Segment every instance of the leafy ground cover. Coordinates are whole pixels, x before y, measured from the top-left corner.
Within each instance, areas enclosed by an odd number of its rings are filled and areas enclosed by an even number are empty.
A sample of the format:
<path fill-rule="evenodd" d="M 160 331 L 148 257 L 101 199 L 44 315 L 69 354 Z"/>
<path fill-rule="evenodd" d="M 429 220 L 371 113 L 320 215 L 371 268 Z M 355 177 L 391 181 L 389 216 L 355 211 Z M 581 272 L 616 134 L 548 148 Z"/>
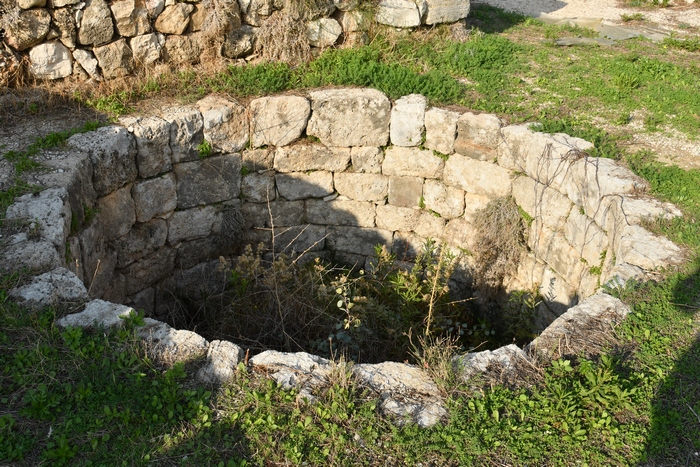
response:
<path fill-rule="evenodd" d="M 550 42 L 558 36 L 589 32 L 549 26 L 482 6 L 472 13 L 470 39 L 462 43 L 449 40 L 450 29 L 441 28 L 408 36 L 378 35 L 369 46 L 355 50 L 331 50 L 296 70 L 281 64 L 231 69 L 213 76 L 190 71 L 153 77 L 113 93 L 75 95 L 76 99 L 117 116 L 144 99 L 180 94 L 191 100 L 214 90 L 242 97 L 329 84 L 379 87 L 393 97 L 421 91 L 434 102 L 496 112 L 512 121 L 539 120 L 544 131 L 566 131 L 596 142 L 596 154 L 621 160 L 650 182 L 653 194 L 677 204 L 684 212 L 684 218 L 652 226 L 688 248 L 689 264 L 645 284 L 630 284 L 612 291 L 632 307 L 631 317 L 610 333 L 610 345 L 601 353 L 573 355 L 544 366 L 517 386 L 488 381 L 457 384 L 451 377 L 441 383 L 450 411 L 445 424 L 424 430 L 411 425 L 396 426 L 378 415 L 378 399 L 348 379 L 346 362 L 338 361 L 331 382 L 313 405 L 298 400 L 296 393 L 279 389 L 264 376 L 241 367 L 232 383 L 220 388 L 203 387 L 192 380 L 200 361 L 169 367 L 151 360 L 132 334 L 140 319 L 132 317 L 122 330 L 108 333 L 56 329 L 52 320 L 70 310 L 57 308 L 32 311 L 20 308 L 7 297 L 8 290 L 28 277 L 21 270 L 0 280 L 0 463 L 15 465 L 417 465 L 700 465 L 700 274 L 698 222 L 700 218 L 700 171 L 662 165 L 648 152 L 629 153 L 625 148 L 630 116 L 641 115 L 644 131 L 664 131 L 669 126 L 695 140 L 700 112 L 697 55 L 690 39 L 658 45 L 642 41 L 625 42 L 610 48 L 558 48 Z M 31 170 L 33 151 L 66 140 L 64 135 L 42 139 L 24 151 L 4 156 Z M 0 196 L 3 211 L 15 195 L 35 189 L 20 180 Z"/>

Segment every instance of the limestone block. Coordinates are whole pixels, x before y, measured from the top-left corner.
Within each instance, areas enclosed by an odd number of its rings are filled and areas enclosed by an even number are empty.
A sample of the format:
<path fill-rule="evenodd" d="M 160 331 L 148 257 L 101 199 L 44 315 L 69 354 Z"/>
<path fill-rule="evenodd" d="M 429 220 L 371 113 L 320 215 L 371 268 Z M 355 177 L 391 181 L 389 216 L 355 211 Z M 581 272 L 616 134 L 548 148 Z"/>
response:
<path fill-rule="evenodd" d="M 470 1 L 466 0 L 426 0 L 427 4 L 427 12 L 423 19 L 423 23 L 429 25 L 440 23 L 452 23 L 464 18 L 466 18 L 470 10 Z"/>
<path fill-rule="evenodd" d="M 487 196 L 465 193 L 465 210 L 464 217 L 469 221 L 471 221 L 477 212 L 485 208 L 491 200 L 491 198 Z"/>
<path fill-rule="evenodd" d="M 177 178 L 177 209 L 184 209 L 204 204 L 212 204 L 237 198 L 240 192 L 241 174 L 241 155 L 234 154 L 212 157 L 199 161 L 182 163 L 174 165 L 174 171 Z"/>
<path fill-rule="evenodd" d="M 31 49 L 29 53 L 29 58 L 30 62 L 29 69 L 33 76 L 39 79 L 57 79 L 66 77 L 71 75 L 73 68 L 72 61 L 72 57 L 69 50 L 65 46 L 59 42 L 48 42 L 36 46 Z"/>
<path fill-rule="evenodd" d="M 460 189 L 444 185 L 440 180 L 426 180 L 423 188 L 423 192 L 425 208 L 433 211 L 437 213 L 442 217 L 448 219 L 461 216 L 464 212 L 465 193 Z"/>
<path fill-rule="evenodd" d="M 175 176 L 171 172 L 160 177 L 142 181 L 133 185 L 132 194 L 135 203 L 137 220 L 140 222 L 146 222 L 157 216 L 162 216 L 174 210 L 177 204 Z"/>
<path fill-rule="evenodd" d="M 115 248 L 117 252 L 117 268 L 122 268 L 163 246 L 168 236 L 168 226 L 165 220 L 161 219 L 153 219 L 145 223 L 138 223 L 124 236 L 115 242 Z"/>
<path fill-rule="evenodd" d="M 398 231 L 394 233 L 393 243 L 391 249 L 391 250 L 399 261 L 414 261 L 419 254 L 424 250 L 426 239 L 414 233 L 408 232 L 400 232 Z"/>
<path fill-rule="evenodd" d="M 500 131 L 501 127 L 501 123 L 497 116 L 490 114 L 482 114 L 478 115 L 467 112 L 460 116 L 457 122 L 457 138 L 454 145 L 454 150 L 458 153 L 478 160 L 489 161 L 493 160 L 496 156 L 496 149 L 500 141 L 501 136 Z"/>
<path fill-rule="evenodd" d="M 385 157 L 382 166 L 382 173 L 386 175 L 393 176 L 421 177 L 426 178 L 441 178 L 445 161 L 428 150 L 422 150 L 418 148 L 409 148 L 394 146 L 385 150 Z"/>
<path fill-rule="evenodd" d="M 460 249 L 465 249 L 468 251 L 473 249 L 478 233 L 478 229 L 474 225 L 463 218 L 456 218 L 448 221 L 444 230 L 444 237 L 448 244 Z"/>
<path fill-rule="evenodd" d="M 258 29 L 248 25 L 243 25 L 239 28 L 233 29 L 225 35 L 224 42 L 221 49 L 222 56 L 233 59 L 243 57 L 252 53 L 254 47 L 256 30 Z"/>
<path fill-rule="evenodd" d="M 568 243 L 565 236 L 562 232 L 555 232 L 543 224 L 540 220 L 536 219 L 530 226 L 528 238 L 528 244 L 536 258 L 547 263 L 552 268 L 568 282 L 573 285 L 577 285 L 584 270 L 590 267 L 583 261 L 577 250 Z"/>
<path fill-rule="evenodd" d="M 378 205 L 376 208 L 376 223 L 378 228 L 390 231 L 402 231 L 406 232 L 414 230 L 423 212 L 417 209 L 387 205 Z"/>
<path fill-rule="evenodd" d="M 390 134 L 390 139 L 393 145 L 410 147 L 417 146 L 421 143 L 424 129 L 425 113 L 427 104 L 427 100 L 424 96 L 417 94 L 412 94 L 400 98 L 395 102 L 391 111 Z"/>
<path fill-rule="evenodd" d="M 51 17 L 49 13 L 46 9 L 35 9 L 18 12 L 16 20 L 7 24 L 5 32 L 5 40 L 10 46 L 19 51 L 22 51 L 40 43 L 48 34 L 51 21 Z"/>
<path fill-rule="evenodd" d="M 291 146 L 281 147 L 276 149 L 274 159 L 274 168 L 279 172 L 300 172 L 312 170 L 323 170 L 333 172 L 342 172 L 350 165 L 350 148 L 330 148 L 320 144 L 297 144 Z"/>
<path fill-rule="evenodd" d="M 204 43 L 202 33 L 194 33 L 189 35 L 165 35 L 165 42 L 163 52 L 163 59 L 172 64 L 189 64 L 198 62 L 206 44 Z"/>
<path fill-rule="evenodd" d="M 563 233 L 566 239 L 583 259 L 591 266 L 601 266 L 601 255 L 607 251 L 609 245 L 609 241 L 608 237 L 602 229 L 592 220 L 582 213 L 577 208 L 573 208 L 565 224 Z"/>
<path fill-rule="evenodd" d="M 253 100 L 250 104 L 251 132 L 251 144 L 254 149 L 265 145 L 284 146 L 299 138 L 307 125 L 311 109 L 309 102 L 306 98 L 298 96 L 269 96 Z"/>
<path fill-rule="evenodd" d="M 98 67 L 98 61 L 92 53 L 86 50 L 80 49 L 75 49 L 72 54 L 74 59 L 91 78 L 97 81 L 101 81 L 101 76 Z"/>
<path fill-rule="evenodd" d="M 217 259 L 212 261 L 198 263 L 196 266 L 186 269 L 176 269 L 171 283 L 166 282 L 161 284 L 168 284 L 160 287 L 161 293 L 166 286 L 167 287 L 195 300 L 198 300 L 204 297 L 223 292 L 225 286 L 231 271 L 221 268 L 221 262 Z"/>
<path fill-rule="evenodd" d="M 284 388 L 289 389 L 304 385 L 313 387 L 325 383 L 330 372 L 331 368 L 328 360 L 321 357 L 303 352 L 289 353 L 268 350 L 254 356 L 250 360 L 251 365 L 264 367 L 271 373 L 273 378 Z"/>
<path fill-rule="evenodd" d="M 72 304 L 81 304 L 88 300 L 87 291 L 81 281 L 71 272 L 66 269 L 61 267 L 32 278 L 31 282 L 25 285 L 10 290 L 9 295 L 12 298 L 19 301 L 21 305 L 28 308 L 37 310 L 49 306 Z"/>
<path fill-rule="evenodd" d="M 37 7 L 44 7 L 46 4 L 46 0 L 18 0 L 17 2 L 17 6 L 22 9 L 29 9 Z"/>
<path fill-rule="evenodd" d="M 344 34 L 342 43 L 341 48 L 347 48 L 360 47 L 369 43 L 369 36 L 367 32 L 363 31 L 357 32 L 352 32 Z"/>
<path fill-rule="evenodd" d="M 279 10 L 282 5 L 272 0 L 238 0 L 242 17 L 244 23 L 258 27 L 262 25 L 265 19 L 271 15 L 274 11 Z"/>
<path fill-rule="evenodd" d="M 275 151 L 270 149 L 245 149 L 242 154 L 244 168 L 249 173 L 255 171 L 265 171 L 273 168 L 274 162 Z"/>
<path fill-rule="evenodd" d="M 230 100 L 215 96 L 208 96 L 196 103 L 203 117 L 203 135 L 205 140 L 210 143 L 215 150 L 227 153 L 240 152 L 249 142 L 247 112 L 244 106 Z"/>
<path fill-rule="evenodd" d="M 77 44 L 77 29 L 74 18 L 73 10 L 70 8 L 58 8 L 50 11 L 52 22 L 58 33 L 58 37 L 62 44 L 71 49 L 74 49 Z"/>
<path fill-rule="evenodd" d="M 569 199 L 556 190 L 547 187 L 526 176 L 522 176 L 513 181 L 513 196 L 517 204 L 531 217 L 541 219 L 547 227 L 555 231 L 559 231 L 563 228 L 569 214 L 572 210 L 573 205 Z"/>
<path fill-rule="evenodd" d="M 421 15 L 415 1 L 409 0 L 381 0 L 378 5 L 375 16 L 375 20 L 379 23 L 395 27 L 403 28 L 410 27 L 415 27 L 421 25 Z"/>
<path fill-rule="evenodd" d="M 188 26 L 190 21 L 190 15 L 194 9 L 193 5 L 186 3 L 176 3 L 169 6 L 166 6 L 162 13 L 157 16 L 154 26 L 157 31 L 164 34 L 175 35 L 180 35 L 184 33 Z"/>
<path fill-rule="evenodd" d="M 9 274 L 26 268 L 35 271 L 44 271 L 53 269 L 62 266 L 64 261 L 59 256 L 55 247 L 49 242 L 44 240 L 34 241 L 27 241 L 25 234 L 24 238 L 16 243 L 10 242 L 10 244 L 0 251 L 3 260 L 0 264 L 0 272 L 4 274 Z"/>
<path fill-rule="evenodd" d="M 344 226 L 334 227 L 328 225 L 326 244 L 331 250 L 357 254 L 368 256 L 374 256 L 374 245 L 383 245 L 390 249 L 393 241 L 393 232 L 374 228 L 363 228 Z"/>
<path fill-rule="evenodd" d="M 69 5 L 74 5 L 80 3 L 80 0 L 49 0 L 48 2 L 48 6 L 53 8 L 57 8 Z"/>
<path fill-rule="evenodd" d="M 472 352 L 461 355 L 455 355 L 452 360 L 453 363 L 460 372 L 461 379 L 466 382 L 473 377 L 483 375 L 494 364 L 500 367 L 499 370 L 506 375 L 517 373 L 518 367 L 524 364 L 530 365 L 529 360 L 526 353 L 515 344 L 511 344 L 497 349 L 493 351 L 488 350 L 479 352 Z"/>
<path fill-rule="evenodd" d="M 128 41 L 132 50 L 133 57 L 137 65 L 146 66 L 155 62 L 160 58 L 165 42 L 165 36 L 156 32 L 148 34 L 140 35 L 132 38 Z"/>
<path fill-rule="evenodd" d="M 334 0 L 334 4 L 337 9 L 343 12 L 351 11 L 356 9 L 359 4 L 359 0 Z"/>
<path fill-rule="evenodd" d="M 210 343 L 207 352 L 206 364 L 197 372 L 197 379 L 200 383 L 207 384 L 222 384 L 228 381 L 233 377 L 238 365 L 243 359 L 245 354 L 242 348 L 228 341 L 215 340 Z"/>
<path fill-rule="evenodd" d="M 381 167 L 384 157 L 384 153 L 380 148 L 372 147 L 352 147 L 350 150 L 352 166 L 352 171 L 360 173 L 381 173 Z"/>
<path fill-rule="evenodd" d="M 638 225 L 632 225 L 626 227 L 622 233 L 617 247 L 615 251 L 617 259 L 617 261 L 627 263 L 641 268 L 645 270 L 650 271 L 673 265 L 681 264 L 684 260 L 684 256 L 681 249 L 672 242 L 664 237 L 655 235 Z"/>
<path fill-rule="evenodd" d="M 371 22 L 370 18 L 364 13 L 354 9 L 347 11 L 338 11 L 335 16 L 342 28 L 343 32 L 346 36 L 351 33 L 367 31 Z"/>
<path fill-rule="evenodd" d="M 165 0 L 145 0 L 145 6 L 147 10 L 150 17 L 155 18 L 163 12 L 165 5 Z"/>
<path fill-rule="evenodd" d="M 412 230 L 421 237 L 434 239 L 443 238 L 446 223 L 446 219 L 436 217 L 430 213 L 424 211 L 420 211 L 420 215 Z"/>
<path fill-rule="evenodd" d="M 540 292 L 542 295 L 541 313 L 546 314 L 548 312 L 556 316 L 560 316 L 570 308 L 576 305 L 579 300 L 577 288 L 569 284 L 565 279 L 550 268 L 546 267 L 541 280 Z"/>
<path fill-rule="evenodd" d="M 274 232 L 274 247 L 275 253 L 285 253 L 289 254 L 309 252 L 322 250 L 325 246 L 326 230 L 326 226 L 312 225 L 308 224 L 303 226 L 282 227 Z"/>
<path fill-rule="evenodd" d="M 426 134 L 425 147 L 429 149 L 434 150 L 446 155 L 453 154 L 455 142 L 457 135 L 457 122 L 459 118 L 459 113 L 437 108 L 432 108 L 425 112 L 425 126 Z"/>
<path fill-rule="evenodd" d="M 118 0 L 110 5 L 115 22 L 118 34 L 124 37 L 132 37 L 147 34 L 151 32 L 151 28 L 146 8 L 141 0 Z"/>
<path fill-rule="evenodd" d="M 86 6 L 82 11 L 83 13 L 78 32 L 78 42 L 83 45 L 93 45 L 97 46 L 107 43 L 112 39 L 114 32 L 111 11 L 105 0 L 86 0 Z"/>
<path fill-rule="evenodd" d="M 414 177 L 390 177 L 388 189 L 388 201 L 391 205 L 411 208 L 419 206 L 423 195 L 423 179 Z"/>
<path fill-rule="evenodd" d="M 307 23 L 307 38 L 310 45 L 315 47 L 324 48 L 332 46 L 335 44 L 338 38 L 343 31 L 341 25 L 334 18 L 320 18 Z"/>
<path fill-rule="evenodd" d="M 171 126 L 169 122 L 157 117 L 130 117 L 121 119 L 120 123 L 124 125 L 134 136 L 136 142 L 137 154 L 136 159 L 140 178 L 149 178 L 171 170 L 172 166 L 171 162 L 170 135 Z"/>
<path fill-rule="evenodd" d="M 527 291 L 531 290 L 535 287 L 539 288 L 544 272 L 546 264 L 536 259 L 532 253 L 523 253 L 518 263 L 517 270 L 511 275 L 504 278 L 503 284 L 504 290 L 508 293 L 514 291 Z"/>
<path fill-rule="evenodd" d="M 83 311 L 65 316 L 55 321 L 56 326 L 64 328 L 69 327 L 89 328 L 96 327 L 101 327 L 108 329 L 115 327 L 121 327 L 125 318 L 136 312 L 133 308 L 123 305 L 111 303 L 103 300 L 96 299 L 87 303 Z"/>
<path fill-rule="evenodd" d="M 121 39 L 103 46 L 94 48 L 93 50 L 101 68 L 105 78 L 110 79 L 129 75 L 133 70 L 134 61 L 132 52 L 127 43 L 126 39 Z"/>
<path fill-rule="evenodd" d="M 170 148 L 172 152 L 172 162 L 175 163 L 193 161 L 199 159 L 199 152 L 197 148 L 203 141 L 203 118 L 200 112 L 196 108 L 189 106 L 168 108 L 163 114 L 162 118 L 170 123 Z"/>
<path fill-rule="evenodd" d="M 123 271 L 126 280 L 125 291 L 126 295 L 132 295 L 166 278 L 172 274 L 174 269 L 175 250 L 167 247 L 163 247 L 127 266 Z"/>
<path fill-rule="evenodd" d="M 232 253 L 230 246 L 211 238 L 201 238 L 195 240 L 179 243 L 176 247 L 176 253 L 175 264 L 176 270 L 180 270 L 192 268 L 204 261 L 213 260 L 223 255 L 228 255 Z"/>
<path fill-rule="evenodd" d="M 145 318 L 145 325 L 136 329 L 137 336 L 147 341 L 147 346 L 150 357 L 157 361 L 170 362 L 185 361 L 203 355 L 207 351 L 208 343 L 203 337 L 191 331 L 181 330 L 176 330 L 164 323 L 149 318 Z"/>
<path fill-rule="evenodd" d="M 37 228 L 42 238 L 52 243 L 58 250 L 60 257 L 64 256 L 65 241 L 68 236 L 72 217 L 68 197 L 68 193 L 65 188 L 51 188 L 41 192 L 37 195 L 29 194 L 17 198 L 13 204 L 7 208 L 6 219 L 16 219 L 29 222 L 30 228 Z"/>
<path fill-rule="evenodd" d="M 220 215 L 215 207 L 211 206 L 205 206 L 181 211 L 177 211 L 167 220 L 168 228 L 167 238 L 170 245 L 174 245 L 180 242 L 192 240 L 207 237 L 211 234 L 213 229 L 216 224 L 221 222 Z"/>
<path fill-rule="evenodd" d="M 600 277 L 600 283 L 613 289 L 619 289 L 624 290 L 629 280 L 642 281 L 647 278 L 644 270 L 636 266 L 625 263 L 619 263 L 602 272 L 604 273 Z"/>
<path fill-rule="evenodd" d="M 106 246 L 103 230 L 102 222 L 96 219 L 85 228 L 78 234 L 82 264 L 83 281 L 90 290 L 91 297 L 101 297 L 104 292 L 109 286 L 113 279 L 114 268 L 116 267 L 117 259 L 117 254 Z"/>
<path fill-rule="evenodd" d="M 334 173 L 334 179 L 335 189 L 341 195 L 357 201 L 383 201 L 388 196 L 388 182 L 389 178 L 383 175 L 375 174 L 348 173 Z"/>
<path fill-rule="evenodd" d="M 279 195 L 288 200 L 296 200 L 308 198 L 321 198 L 329 195 L 334 192 L 333 183 L 333 174 L 325 171 L 317 171 L 308 173 L 298 173 L 280 174 L 276 175 L 276 183 Z"/>
<path fill-rule="evenodd" d="M 387 144 L 389 136 L 390 110 L 391 105 L 387 97 L 379 91 L 372 89 L 328 89 L 309 93 L 312 103 L 312 116 L 308 123 L 307 134 L 318 137 L 321 141 L 328 146 L 348 147 L 355 146 L 383 146 Z"/>
<path fill-rule="evenodd" d="M 371 202 L 362 202 L 358 201 L 337 199 L 329 201 L 311 199 L 306 201 L 306 212 L 307 222 L 314 224 L 337 225 L 345 225 L 361 227 L 374 227 L 375 223 L 375 205 Z"/>
<path fill-rule="evenodd" d="M 201 6 L 197 5 L 193 5 L 194 9 L 190 16 L 190 20 L 188 30 L 190 32 L 196 32 L 202 30 L 207 16 L 207 10 Z"/>
<path fill-rule="evenodd" d="M 284 227 L 305 224 L 305 207 L 303 201 L 274 201 L 269 203 L 243 203 L 241 207 L 246 228 L 256 227 L 259 228 L 271 228 Z"/>
<path fill-rule="evenodd" d="M 448 185 L 462 189 L 469 193 L 474 194 L 491 197 L 495 197 L 508 196 L 511 192 L 512 181 L 510 171 L 491 163 L 480 161 L 462 155 L 454 154 L 445 162 L 444 177 L 444 182 Z"/>
<path fill-rule="evenodd" d="M 263 203 L 274 200 L 276 197 L 275 184 L 275 174 L 272 170 L 261 174 L 253 173 L 243 176 L 241 183 L 241 196 L 247 201 L 258 203 Z"/>
<path fill-rule="evenodd" d="M 99 222 L 103 229 L 105 241 L 109 242 L 123 236 L 129 232 L 136 221 L 136 212 L 134 202 L 131 196 L 131 186 L 127 186 L 117 190 L 98 200 L 96 205 L 99 212 Z"/>

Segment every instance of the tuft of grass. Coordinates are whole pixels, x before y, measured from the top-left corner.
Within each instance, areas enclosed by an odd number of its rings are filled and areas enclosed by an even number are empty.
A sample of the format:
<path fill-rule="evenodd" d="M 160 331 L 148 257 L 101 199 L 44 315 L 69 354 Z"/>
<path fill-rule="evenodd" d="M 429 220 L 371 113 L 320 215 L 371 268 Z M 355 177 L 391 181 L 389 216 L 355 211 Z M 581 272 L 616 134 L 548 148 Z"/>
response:
<path fill-rule="evenodd" d="M 622 14 L 620 19 L 624 22 L 638 21 L 642 21 L 646 19 L 642 13 L 633 13 L 631 14 Z"/>

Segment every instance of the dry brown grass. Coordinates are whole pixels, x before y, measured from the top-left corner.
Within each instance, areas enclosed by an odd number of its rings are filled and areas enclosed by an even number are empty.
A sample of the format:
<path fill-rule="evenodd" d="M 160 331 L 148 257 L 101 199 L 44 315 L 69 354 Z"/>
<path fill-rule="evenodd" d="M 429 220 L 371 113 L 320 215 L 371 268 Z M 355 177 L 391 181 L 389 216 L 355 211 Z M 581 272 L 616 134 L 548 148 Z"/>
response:
<path fill-rule="evenodd" d="M 257 34 L 256 51 L 265 60 L 286 63 L 292 65 L 296 65 L 307 62 L 311 59 L 310 47 L 308 42 L 305 23 L 295 19 L 288 13 L 279 11 L 272 14 L 263 24 Z"/>

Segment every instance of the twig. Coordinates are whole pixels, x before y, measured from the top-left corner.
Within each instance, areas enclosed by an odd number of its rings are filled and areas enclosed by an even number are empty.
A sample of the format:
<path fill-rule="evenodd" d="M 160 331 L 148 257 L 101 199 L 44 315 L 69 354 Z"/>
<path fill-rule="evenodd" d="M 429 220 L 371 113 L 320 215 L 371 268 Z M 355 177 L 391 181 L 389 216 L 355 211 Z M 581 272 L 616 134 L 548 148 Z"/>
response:
<path fill-rule="evenodd" d="M 686 405 L 689 409 L 695 416 L 698 420 L 699 424 L 700 422 L 700 416 L 698 416 L 698 415 L 689 404 L 686 403 Z"/>

